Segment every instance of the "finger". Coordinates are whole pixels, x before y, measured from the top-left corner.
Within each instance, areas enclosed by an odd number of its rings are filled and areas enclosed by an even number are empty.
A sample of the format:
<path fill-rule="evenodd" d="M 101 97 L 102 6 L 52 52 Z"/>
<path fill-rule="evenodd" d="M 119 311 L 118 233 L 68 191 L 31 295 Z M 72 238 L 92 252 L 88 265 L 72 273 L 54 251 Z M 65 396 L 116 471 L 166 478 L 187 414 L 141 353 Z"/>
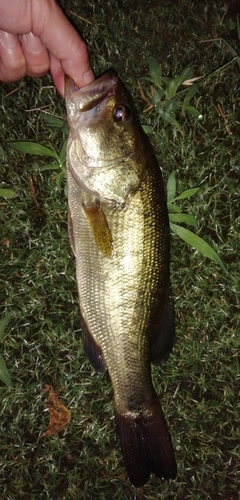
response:
<path fill-rule="evenodd" d="M 65 94 L 64 87 L 64 83 L 65 73 L 62 66 L 61 62 L 56 58 L 50 54 L 50 69 L 53 81 L 55 86 L 62 97 L 64 97 L 64 92 Z"/>
<path fill-rule="evenodd" d="M 43 44 L 39 38 L 34 35 L 31 31 L 30 33 L 21 35 L 21 40 L 22 48 L 26 61 L 26 72 L 28 76 L 35 77 L 39 77 L 45 74 L 49 70 L 50 66 L 50 60 L 48 52 Z"/>
<path fill-rule="evenodd" d="M 42 10 L 41 2 L 38 0 L 32 0 L 33 23 L 32 27 L 32 31 L 35 35 L 39 36 L 54 58 L 59 59 L 63 69 L 74 81 L 79 88 L 94 80 L 94 75 L 91 69 L 86 45 L 69 21 L 67 20 L 59 6 L 53 1 L 48 3 L 49 9 Z M 53 66 L 53 73 L 55 70 L 55 66 Z M 34 19 L 39 21 L 34 23 Z M 57 18 L 57 23 L 53 21 Z"/>
<path fill-rule="evenodd" d="M 16 35 L 11 34 L 0 30 L 0 80 L 9 83 L 21 79 L 26 73 L 26 63 L 25 58 L 23 54 L 21 45 Z"/>
<path fill-rule="evenodd" d="M 75 84 L 79 87 L 86 85 L 90 83 L 94 80 L 94 74 L 90 65 L 88 54 L 87 46 L 79 36 L 78 45 L 75 44 L 75 51 L 72 50 L 71 57 L 64 59 L 62 56 L 62 64 L 64 72 L 70 76 L 74 80 Z"/>
<path fill-rule="evenodd" d="M 62 63 L 56 58 L 50 54 L 50 69 L 54 84 L 56 87 L 61 96 L 64 97 L 65 89 L 64 91 L 65 81 L 65 76 L 66 72 L 69 76 L 74 73 L 68 67 L 67 70 L 64 64 L 64 62 Z M 86 73 L 82 77 L 83 84 L 82 86 L 92 82 L 94 78 L 94 76 L 91 68 L 90 67 L 90 71 Z M 77 76 L 75 80 L 73 76 L 72 77 L 76 84 L 77 78 Z"/>

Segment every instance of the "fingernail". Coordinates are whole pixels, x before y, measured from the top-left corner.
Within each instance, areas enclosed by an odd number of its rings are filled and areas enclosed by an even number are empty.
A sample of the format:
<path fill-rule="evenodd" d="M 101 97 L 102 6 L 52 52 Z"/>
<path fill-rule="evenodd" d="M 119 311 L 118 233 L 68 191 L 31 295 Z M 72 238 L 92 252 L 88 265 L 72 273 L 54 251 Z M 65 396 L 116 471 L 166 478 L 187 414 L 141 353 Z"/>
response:
<path fill-rule="evenodd" d="M 8 49 L 12 49 L 16 46 L 17 42 L 18 41 L 16 36 L 13 34 L 0 30 L 0 39 L 3 45 Z"/>
<path fill-rule="evenodd" d="M 21 42 L 24 43 L 27 48 L 30 52 L 34 54 L 38 54 L 41 53 L 44 48 L 44 46 L 41 41 L 39 37 L 37 37 L 31 32 L 30 32 L 27 34 L 22 35 Z"/>
<path fill-rule="evenodd" d="M 94 79 L 94 75 L 92 69 L 88 70 L 83 76 L 83 80 L 84 86 L 90 84 Z"/>

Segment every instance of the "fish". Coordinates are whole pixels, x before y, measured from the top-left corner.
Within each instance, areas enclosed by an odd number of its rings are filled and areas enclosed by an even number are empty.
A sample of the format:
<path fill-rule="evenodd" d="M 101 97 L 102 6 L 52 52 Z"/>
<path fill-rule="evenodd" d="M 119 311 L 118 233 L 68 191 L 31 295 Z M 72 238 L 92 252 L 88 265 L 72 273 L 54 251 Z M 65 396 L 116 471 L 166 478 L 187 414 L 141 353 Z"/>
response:
<path fill-rule="evenodd" d="M 83 345 L 87 356 L 94 369 L 98 372 L 108 371 L 114 391 L 114 407 L 116 426 L 127 474 L 133 486 L 140 487 L 147 483 L 152 472 L 161 479 L 174 479 L 178 471 L 170 435 L 159 400 L 153 385 L 151 373 L 151 362 L 157 364 L 168 358 L 173 346 L 175 334 L 174 305 L 171 288 L 169 268 L 170 257 L 168 212 L 161 171 L 152 146 L 139 121 L 132 97 L 114 70 L 111 69 L 88 85 L 79 89 L 68 76 L 65 80 L 65 95 L 69 132 L 67 152 L 68 228 L 72 248 L 76 259 L 76 279 L 78 287 Z"/>

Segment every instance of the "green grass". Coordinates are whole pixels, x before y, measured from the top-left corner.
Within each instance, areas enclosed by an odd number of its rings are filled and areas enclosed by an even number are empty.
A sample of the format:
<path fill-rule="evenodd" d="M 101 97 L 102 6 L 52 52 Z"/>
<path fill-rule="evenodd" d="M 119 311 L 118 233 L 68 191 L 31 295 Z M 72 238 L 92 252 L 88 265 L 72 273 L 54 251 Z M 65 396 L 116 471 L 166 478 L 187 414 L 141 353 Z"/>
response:
<path fill-rule="evenodd" d="M 11 375 L 13 389 L 1 383 L 0 454 L 0 497 L 7 500 L 27 499 L 74 500 L 82 499 L 195 500 L 237 500 L 239 496 L 239 415 L 239 291 L 239 198 L 240 163 L 239 120 L 239 67 L 236 60 L 204 83 L 192 101 L 204 117 L 202 122 L 196 122 L 190 117 L 177 117 L 184 129 L 184 136 L 164 121 L 151 137 L 156 149 L 166 185 L 170 172 L 176 172 L 178 194 L 188 188 L 201 187 L 193 199 L 177 202 L 184 212 L 193 213 L 198 223 L 194 230 L 218 252 L 228 272 L 224 273 L 221 268 L 190 248 L 176 236 L 172 237 L 171 277 L 175 299 L 177 336 L 174 352 L 164 366 L 153 369 L 154 382 L 161 399 L 172 437 L 178 465 L 177 480 L 163 483 L 153 476 L 145 487 L 135 490 L 128 481 L 120 451 L 113 415 L 113 393 L 108 378 L 94 373 L 84 355 L 79 324 L 78 299 L 75 278 L 75 265 L 67 235 L 67 203 L 63 184 L 60 190 L 56 186 L 57 171 L 40 171 L 46 159 L 18 153 L 8 146 L 8 141 L 29 140 L 49 146 L 50 141 L 59 152 L 65 132 L 52 128 L 41 119 L 40 112 L 44 111 L 61 117 L 65 116 L 64 102 L 57 94 L 48 75 L 38 80 L 27 79 L 17 84 L 0 86 L 0 172 L 3 189 L 12 189 L 17 196 L 11 199 L 0 198 L 0 222 L 1 260 L 0 264 L 1 300 L 0 320 L 10 312 L 11 316 L 1 347 L 1 353 Z M 102 2 L 95 0 L 81 4 L 76 0 L 62 2 L 72 20 L 88 41 L 92 65 L 97 75 L 111 66 L 115 68 L 133 94 L 143 124 L 151 125 L 156 117 L 153 111 L 142 114 L 146 106 L 138 92 L 137 79 L 148 74 L 147 57 L 153 55 L 162 66 L 163 76 L 175 77 L 192 61 L 195 76 L 204 76 L 227 63 L 233 57 L 222 37 L 239 53 L 239 42 L 233 1 L 226 13 L 226 2 L 167 1 L 142 3 L 121 1 Z M 71 422 L 61 434 L 41 439 L 40 435 L 47 428 L 46 395 L 41 392 L 46 383 L 54 386 L 62 401 L 72 412 Z M 79 19 L 77 15 L 84 17 L 91 25 Z M 225 120 L 219 111 L 218 104 L 224 114 Z"/>

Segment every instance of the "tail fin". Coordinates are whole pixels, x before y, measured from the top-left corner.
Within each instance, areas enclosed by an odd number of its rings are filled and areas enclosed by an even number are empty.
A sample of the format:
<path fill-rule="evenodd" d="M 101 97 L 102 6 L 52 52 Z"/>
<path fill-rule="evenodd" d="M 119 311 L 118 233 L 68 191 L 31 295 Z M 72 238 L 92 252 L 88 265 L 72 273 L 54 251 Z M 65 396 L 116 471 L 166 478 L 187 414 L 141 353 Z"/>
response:
<path fill-rule="evenodd" d="M 127 472 L 131 483 L 136 487 L 143 486 L 148 480 L 151 472 L 155 473 L 157 477 L 166 479 L 170 478 L 175 479 L 177 472 L 177 468 L 173 449 L 170 436 L 160 404 L 160 402 L 154 412 L 140 412 L 135 414 L 132 412 L 128 414 L 122 415 L 115 408 L 115 414 L 117 429 L 120 439 L 122 452 Z"/>

